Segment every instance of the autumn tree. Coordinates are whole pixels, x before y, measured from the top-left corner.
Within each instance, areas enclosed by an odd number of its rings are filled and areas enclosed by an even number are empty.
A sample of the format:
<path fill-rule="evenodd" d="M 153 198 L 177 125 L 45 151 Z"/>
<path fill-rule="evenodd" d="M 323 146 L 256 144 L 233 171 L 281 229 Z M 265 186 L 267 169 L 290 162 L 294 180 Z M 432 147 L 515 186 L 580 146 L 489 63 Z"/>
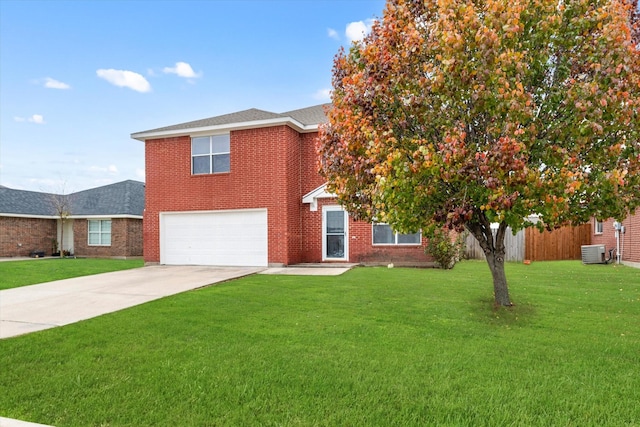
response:
<path fill-rule="evenodd" d="M 319 146 L 321 174 L 328 179 L 328 187 L 351 214 L 365 220 L 386 222 L 399 232 L 412 232 L 443 227 L 460 231 L 466 228 L 480 243 L 492 274 L 496 305 L 511 306 L 504 266 L 507 226 L 515 232 L 532 224 L 526 219 L 532 214 L 539 215 L 538 227 L 550 228 L 588 222 L 592 216 L 622 218 L 640 204 L 640 54 L 633 41 L 632 4 L 619 0 L 390 0 L 369 36 L 336 55 L 333 71 L 332 108 L 328 110 L 328 124 L 322 129 Z M 498 224 L 493 234 L 491 224 Z"/>

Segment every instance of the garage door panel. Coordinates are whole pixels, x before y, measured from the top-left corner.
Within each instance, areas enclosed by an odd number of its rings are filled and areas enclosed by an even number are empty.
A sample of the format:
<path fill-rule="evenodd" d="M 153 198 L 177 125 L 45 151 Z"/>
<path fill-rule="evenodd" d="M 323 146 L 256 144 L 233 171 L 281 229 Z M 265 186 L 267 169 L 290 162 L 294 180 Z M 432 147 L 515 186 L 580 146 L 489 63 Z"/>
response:
<path fill-rule="evenodd" d="M 161 264 L 240 266 L 267 266 L 267 210 L 248 210 L 243 211 L 168 213 L 161 214 Z"/>

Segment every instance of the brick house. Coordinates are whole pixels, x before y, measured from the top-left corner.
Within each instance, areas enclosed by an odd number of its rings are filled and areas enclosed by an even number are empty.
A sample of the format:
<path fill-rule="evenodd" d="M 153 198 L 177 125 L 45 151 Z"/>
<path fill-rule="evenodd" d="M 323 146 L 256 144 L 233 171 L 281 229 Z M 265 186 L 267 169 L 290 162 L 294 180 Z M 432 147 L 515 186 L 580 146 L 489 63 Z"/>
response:
<path fill-rule="evenodd" d="M 636 211 L 635 213 L 629 216 L 619 223 L 619 230 L 616 234 L 616 222 L 613 218 L 605 221 L 592 220 L 592 234 L 591 244 L 604 244 L 608 257 L 608 249 L 619 247 L 620 259 L 622 263 L 633 267 L 640 268 L 640 211 Z"/>
<path fill-rule="evenodd" d="M 142 217 L 144 206 L 144 183 L 136 181 L 129 180 L 122 182 L 65 195 L 26 191 L 0 187 L 0 257 L 21 257 L 39 254 L 50 255 L 62 249 L 77 256 L 96 257 L 131 257 L 142 256 Z M 69 214 L 63 222 L 57 212 L 63 207 Z"/>
<path fill-rule="evenodd" d="M 372 224 L 353 220 L 325 190 L 324 180 L 318 173 L 316 147 L 319 125 L 325 122 L 324 104 L 279 114 L 255 109 L 251 109 L 201 120 L 135 133 L 130 136 L 145 143 L 146 175 L 146 200 L 144 220 L 144 258 L 147 263 L 213 265 L 250 265 L 259 266 L 330 262 L 413 265 L 431 264 L 431 259 L 424 254 L 425 241 L 420 234 L 396 234 L 385 224 Z"/>

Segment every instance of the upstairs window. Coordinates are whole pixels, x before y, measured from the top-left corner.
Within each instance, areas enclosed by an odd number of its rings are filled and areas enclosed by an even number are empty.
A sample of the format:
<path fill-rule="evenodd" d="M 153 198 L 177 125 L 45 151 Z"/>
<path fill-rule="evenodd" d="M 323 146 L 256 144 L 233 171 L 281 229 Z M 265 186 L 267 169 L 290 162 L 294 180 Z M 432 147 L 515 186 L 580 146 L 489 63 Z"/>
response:
<path fill-rule="evenodd" d="M 218 135 L 192 138 L 191 142 L 192 154 L 192 175 L 207 174 L 225 173 L 230 171 L 230 134 Z"/>
<path fill-rule="evenodd" d="M 421 232 L 416 233 L 406 234 L 398 233 L 394 232 L 388 224 L 376 223 L 378 224 L 373 224 L 373 245 L 421 245 Z"/>
<path fill-rule="evenodd" d="M 111 220 L 88 220 L 88 246 L 111 246 Z"/>

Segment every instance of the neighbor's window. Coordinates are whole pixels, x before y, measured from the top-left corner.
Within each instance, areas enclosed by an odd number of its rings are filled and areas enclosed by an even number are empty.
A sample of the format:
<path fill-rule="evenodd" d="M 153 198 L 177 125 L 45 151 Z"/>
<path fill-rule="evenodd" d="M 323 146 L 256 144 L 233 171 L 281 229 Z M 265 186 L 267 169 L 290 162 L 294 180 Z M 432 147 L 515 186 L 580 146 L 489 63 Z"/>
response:
<path fill-rule="evenodd" d="M 230 172 L 230 134 L 218 135 L 192 138 L 192 174 L 210 174 Z"/>
<path fill-rule="evenodd" d="M 603 232 L 603 222 L 596 220 L 595 221 L 595 230 L 594 228 L 595 234 L 602 234 Z"/>
<path fill-rule="evenodd" d="M 400 245 L 417 245 L 421 244 L 421 233 L 403 234 L 394 232 L 388 224 L 373 224 L 373 244 Z"/>
<path fill-rule="evenodd" d="M 88 244 L 91 246 L 111 246 L 111 220 L 88 220 Z"/>

